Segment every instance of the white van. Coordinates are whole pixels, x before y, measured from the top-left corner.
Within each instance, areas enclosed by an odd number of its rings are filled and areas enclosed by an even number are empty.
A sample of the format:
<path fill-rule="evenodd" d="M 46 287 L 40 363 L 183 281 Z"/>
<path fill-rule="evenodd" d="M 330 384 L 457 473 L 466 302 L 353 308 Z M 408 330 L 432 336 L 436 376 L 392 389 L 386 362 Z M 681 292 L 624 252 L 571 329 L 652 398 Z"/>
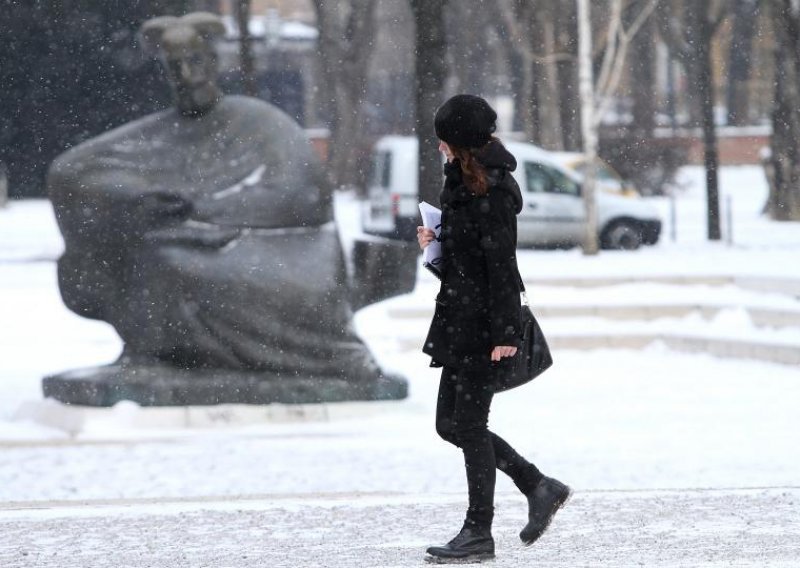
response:
<path fill-rule="evenodd" d="M 555 247 L 569 247 L 579 245 L 584 241 L 585 213 L 581 192 L 582 174 L 566 166 L 562 155 L 552 153 L 531 144 L 504 141 L 505 146 L 517 158 L 518 168 L 513 174 L 523 194 L 523 209 L 518 218 L 518 246 Z M 363 211 L 363 227 L 365 232 L 387 237 L 414 240 L 419 219 L 417 188 L 418 178 L 416 137 L 386 136 L 377 141 L 374 149 L 371 174 L 368 183 L 368 199 Z M 618 185 L 601 183 L 598 183 L 597 199 L 600 245 L 608 249 L 635 249 L 644 244 L 656 244 L 661 233 L 661 221 L 656 208 L 633 191 L 620 192 Z"/>

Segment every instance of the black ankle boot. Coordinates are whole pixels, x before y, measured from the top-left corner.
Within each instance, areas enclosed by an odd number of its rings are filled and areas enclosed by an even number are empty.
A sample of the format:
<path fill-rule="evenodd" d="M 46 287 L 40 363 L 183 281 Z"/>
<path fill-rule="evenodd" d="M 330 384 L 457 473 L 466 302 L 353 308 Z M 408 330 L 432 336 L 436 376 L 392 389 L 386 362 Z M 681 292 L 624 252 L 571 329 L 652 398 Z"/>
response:
<path fill-rule="evenodd" d="M 529 507 L 529 521 L 520 533 L 521 541 L 527 546 L 533 544 L 547 529 L 557 511 L 564 506 L 571 495 L 571 489 L 567 486 L 554 478 L 543 477 L 534 489 L 526 495 Z"/>
<path fill-rule="evenodd" d="M 425 559 L 427 562 L 443 564 L 448 563 L 476 563 L 494 558 L 494 542 L 490 528 L 477 525 L 467 522 L 458 535 L 445 545 L 441 546 L 432 546 L 427 549 L 427 555 Z"/>

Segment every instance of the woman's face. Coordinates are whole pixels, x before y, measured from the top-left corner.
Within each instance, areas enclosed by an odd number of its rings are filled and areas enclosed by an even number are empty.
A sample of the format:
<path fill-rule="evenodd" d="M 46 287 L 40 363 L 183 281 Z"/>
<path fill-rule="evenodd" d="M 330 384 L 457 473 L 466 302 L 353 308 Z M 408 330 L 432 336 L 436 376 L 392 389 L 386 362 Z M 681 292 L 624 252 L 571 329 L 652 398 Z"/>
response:
<path fill-rule="evenodd" d="M 448 162 L 450 162 L 453 160 L 454 156 L 449 146 L 446 142 L 440 140 L 438 148 L 440 152 L 444 154 Z"/>

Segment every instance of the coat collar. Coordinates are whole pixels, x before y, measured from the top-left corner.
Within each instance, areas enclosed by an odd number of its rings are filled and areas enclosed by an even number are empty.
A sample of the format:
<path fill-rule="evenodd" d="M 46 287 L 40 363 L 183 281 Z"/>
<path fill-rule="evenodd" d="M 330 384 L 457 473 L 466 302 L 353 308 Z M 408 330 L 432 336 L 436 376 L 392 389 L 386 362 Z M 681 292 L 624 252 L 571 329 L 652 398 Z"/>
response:
<path fill-rule="evenodd" d="M 450 206 L 468 201 L 476 196 L 466 187 L 463 178 L 460 163 L 457 159 L 452 162 L 449 162 L 444 165 L 445 181 L 443 189 L 440 195 L 440 202 L 442 206 Z"/>

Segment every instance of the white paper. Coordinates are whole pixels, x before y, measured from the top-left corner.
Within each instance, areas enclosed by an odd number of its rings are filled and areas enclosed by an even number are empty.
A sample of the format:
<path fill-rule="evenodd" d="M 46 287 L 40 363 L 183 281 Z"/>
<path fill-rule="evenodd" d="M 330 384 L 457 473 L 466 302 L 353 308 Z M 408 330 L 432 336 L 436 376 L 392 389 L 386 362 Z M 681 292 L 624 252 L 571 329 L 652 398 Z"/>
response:
<path fill-rule="evenodd" d="M 424 250 L 423 257 L 424 264 L 429 265 L 431 268 L 438 269 L 442 261 L 442 249 L 440 240 L 441 228 L 441 210 L 430 204 L 424 201 L 419 204 L 423 227 L 434 230 L 436 237 Z"/>

